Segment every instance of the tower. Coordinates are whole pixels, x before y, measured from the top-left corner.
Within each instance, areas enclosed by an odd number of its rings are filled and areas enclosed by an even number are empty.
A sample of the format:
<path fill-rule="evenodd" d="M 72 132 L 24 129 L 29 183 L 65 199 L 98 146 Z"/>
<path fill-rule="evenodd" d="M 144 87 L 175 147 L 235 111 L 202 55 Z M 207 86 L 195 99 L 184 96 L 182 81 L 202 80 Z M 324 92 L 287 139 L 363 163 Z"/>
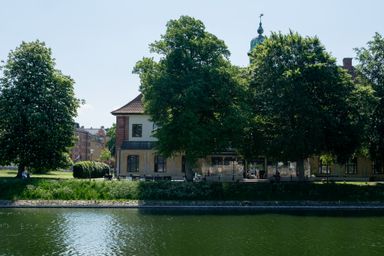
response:
<path fill-rule="evenodd" d="M 260 17 L 259 28 L 257 29 L 258 35 L 258 36 L 252 39 L 250 43 L 250 51 L 248 52 L 248 56 L 256 46 L 262 43 L 265 39 L 266 38 L 262 35 L 264 31 L 262 25 L 261 16 L 262 18 L 263 14 L 260 14 L 259 19 Z"/>

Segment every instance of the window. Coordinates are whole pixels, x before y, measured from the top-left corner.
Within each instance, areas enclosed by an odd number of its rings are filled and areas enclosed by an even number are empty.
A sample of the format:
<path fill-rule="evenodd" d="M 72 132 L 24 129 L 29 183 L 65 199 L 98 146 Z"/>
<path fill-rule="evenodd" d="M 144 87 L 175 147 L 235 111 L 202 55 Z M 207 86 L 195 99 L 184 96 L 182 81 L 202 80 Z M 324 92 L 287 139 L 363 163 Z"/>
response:
<path fill-rule="evenodd" d="M 132 137 L 142 137 L 142 124 L 132 124 Z"/>
<path fill-rule="evenodd" d="M 154 171 L 157 172 L 165 172 L 166 170 L 166 158 L 165 158 L 162 156 L 157 155 L 156 157 L 155 155 Z"/>
<path fill-rule="evenodd" d="M 319 174 L 330 174 L 331 170 L 331 169 L 330 165 L 326 164 L 322 164 L 324 163 L 320 160 L 322 159 L 319 159 Z"/>
<path fill-rule="evenodd" d="M 235 158 L 233 157 L 224 157 L 224 165 L 230 165 L 234 164 Z"/>
<path fill-rule="evenodd" d="M 152 131 L 154 132 L 155 131 L 159 128 L 158 127 L 154 122 L 153 124 Z"/>
<path fill-rule="evenodd" d="M 211 162 L 212 166 L 223 165 L 223 158 L 221 157 L 211 157 Z"/>
<path fill-rule="evenodd" d="M 376 174 L 383 174 L 384 172 L 383 173 L 382 163 L 381 165 L 380 161 L 374 161 L 372 166 L 373 170 L 373 173 Z"/>
<path fill-rule="evenodd" d="M 346 163 L 346 174 L 357 174 L 357 159 L 355 158 L 351 160 Z"/>
<path fill-rule="evenodd" d="M 137 155 L 128 155 L 127 162 L 127 166 L 128 172 L 139 172 L 139 156 Z"/>

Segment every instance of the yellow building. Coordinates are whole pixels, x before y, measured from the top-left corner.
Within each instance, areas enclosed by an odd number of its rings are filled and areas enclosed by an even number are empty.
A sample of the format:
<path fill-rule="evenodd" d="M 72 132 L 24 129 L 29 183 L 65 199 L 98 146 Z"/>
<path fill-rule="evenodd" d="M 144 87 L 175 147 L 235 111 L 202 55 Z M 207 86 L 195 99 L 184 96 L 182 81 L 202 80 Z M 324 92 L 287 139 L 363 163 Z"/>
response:
<path fill-rule="evenodd" d="M 326 164 L 321 161 L 320 157 L 312 157 L 310 160 L 311 171 L 312 175 L 322 178 L 326 178 L 336 180 L 342 179 L 351 180 L 382 179 L 384 178 L 384 171 L 375 167 L 374 162 L 367 158 L 363 157 L 357 157 L 349 161 L 345 164 L 331 163 L 333 164 Z"/>
<path fill-rule="evenodd" d="M 152 135 L 155 127 L 149 115 L 145 114 L 142 102 L 142 96 L 141 94 L 124 106 L 112 112 L 116 117 L 116 170 L 118 176 L 127 177 L 165 177 L 175 179 L 184 179 L 185 173 L 185 161 L 184 156 L 180 154 L 170 158 L 165 158 L 158 154 L 154 148 L 157 139 Z M 240 158 L 234 151 L 214 153 L 212 155 L 198 161 L 196 172 L 213 180 L 238 180 L 242 178 L 244 168 Z"/>

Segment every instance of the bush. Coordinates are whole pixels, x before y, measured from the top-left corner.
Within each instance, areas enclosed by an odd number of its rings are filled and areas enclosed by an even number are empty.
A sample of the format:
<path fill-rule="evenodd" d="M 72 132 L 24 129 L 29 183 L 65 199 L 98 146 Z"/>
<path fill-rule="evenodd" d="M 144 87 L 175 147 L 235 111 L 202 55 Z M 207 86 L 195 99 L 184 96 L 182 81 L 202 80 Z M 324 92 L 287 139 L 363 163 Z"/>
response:
<path fill-rule="evenodd" d="M 76 178 L 99 178 L 103 177 L 107 174 L 109 174 L 110 169 L 108 165 L 100 162 L 88 161 L 83 161 L 77 163 L 73 165 L 73 176 Z"/>

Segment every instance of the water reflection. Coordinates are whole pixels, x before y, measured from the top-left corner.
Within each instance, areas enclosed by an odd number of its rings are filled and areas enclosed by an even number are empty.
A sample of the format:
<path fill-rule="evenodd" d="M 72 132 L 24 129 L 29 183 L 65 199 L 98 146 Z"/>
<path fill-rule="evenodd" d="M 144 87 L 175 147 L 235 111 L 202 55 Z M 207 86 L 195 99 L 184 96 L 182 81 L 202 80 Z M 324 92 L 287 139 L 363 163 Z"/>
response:
<path fill-rule="evenodd" d="M 83 210 L 67 211 L 57 216 L 59 220 L 56 229 L 60 233 L 60 237 L 57 242 L 62 241 L 62 246 L 67 249 L 59 255 L 128 255 L 156 255 L 153 246 L 153 235 L 155 232 L 155 228 L 152 222 L 142 218 L 137 210 L 128 210 L 88 209 Z"/>
<path fill-rule="evenodd" d="M 58 222 L 57 229 L 62 230 L 59 234 L 63 245 L 66 249 L 65 255 L 88 255 L 92 252 L 97 255 L 114 255 L 108 253 L 113 251 L 113 230 L 116 226 L 113 220 L 113 215 L 107 214 L 105 213 L 107 212 L 91 210 L 85 211 L 66 212 L 58 215 Z"/>
<path fill-rule="evenodd" d="M 384 255 L 384 217 L 380 216 L 351 217 L 317 216 L 304 216 L 269 214 L 241 214 L 237 215 L 219 214 L 176 214 L 171 212 L 158 214 L 153 212 L 147 213 L 131 209 L 0 209 L 0 256 L 7 255 L 144 255 L 179 255 Z"/>

